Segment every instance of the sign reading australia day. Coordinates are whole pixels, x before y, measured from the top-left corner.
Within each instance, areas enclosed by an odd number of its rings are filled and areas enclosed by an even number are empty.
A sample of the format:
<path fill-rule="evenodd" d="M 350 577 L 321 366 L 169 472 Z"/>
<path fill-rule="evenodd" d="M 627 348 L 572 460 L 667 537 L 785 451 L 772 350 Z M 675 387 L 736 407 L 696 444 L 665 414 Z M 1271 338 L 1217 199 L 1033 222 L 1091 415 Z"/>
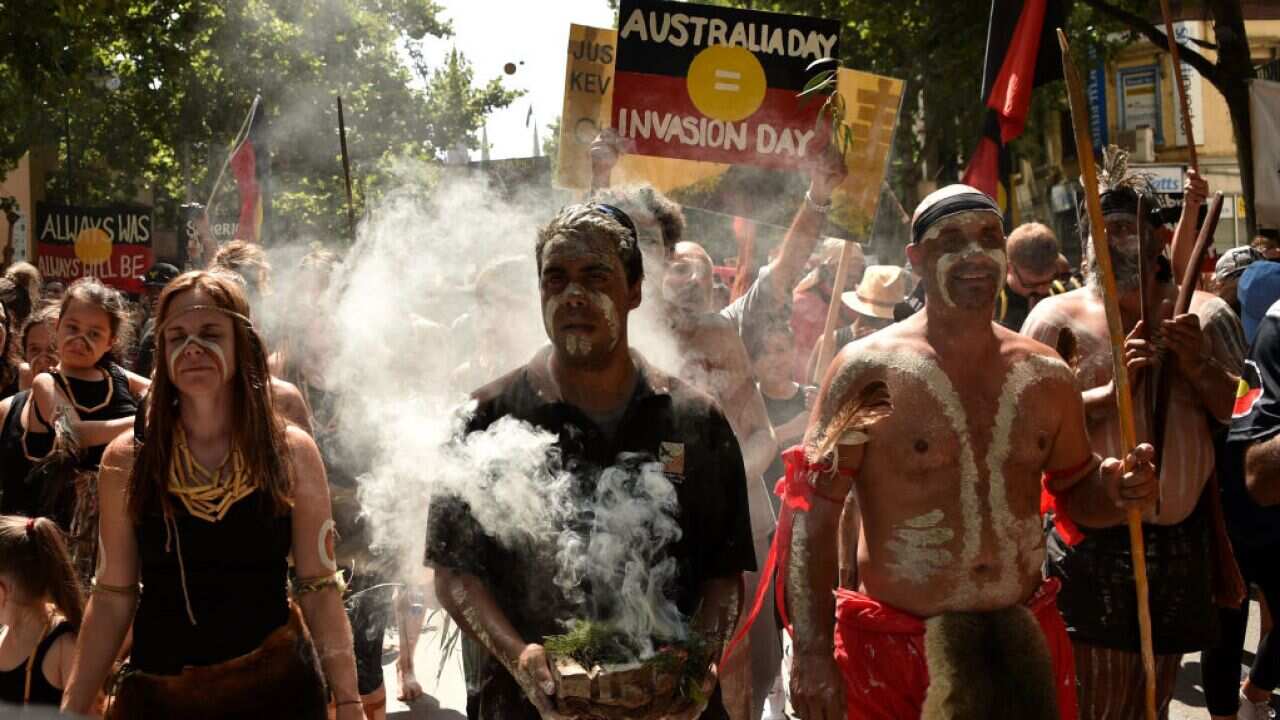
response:
<path fill-rule="evenodd" d="M 45 277 L 68 281 L 87 276 L 98 277 L 106 284 L 131 292 L 140 291 L 140 285 L 137 280 L 153 262 L 151 208 L 134 206 L 77 207 L 38 203 L 36 210 L 36 247 L 38 268 Z"/>
<path fill-rule="evenodd" d="M 791 169 L 826 144 L 814 127 L 821 100 L 804 103 L 798 97 L 808 79 L 806 68 L 816 59 L 838 56 L 839 23 L 831 20 L 656 0 L 623 0 L 620 10 L 618 50 L 611 121 L 616 132 L 634 145 L 634 152 L 646 155 Z"/>

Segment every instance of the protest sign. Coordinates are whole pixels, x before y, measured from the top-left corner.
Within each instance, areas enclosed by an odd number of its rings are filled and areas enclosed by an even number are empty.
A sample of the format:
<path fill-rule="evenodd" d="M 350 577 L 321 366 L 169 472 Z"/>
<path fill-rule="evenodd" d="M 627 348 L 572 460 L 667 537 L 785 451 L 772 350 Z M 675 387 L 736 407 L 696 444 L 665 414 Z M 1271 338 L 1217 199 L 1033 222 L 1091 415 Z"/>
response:
<path fill-rule="evenodd" d="M 622 138 L 632 144 L 636 154 L 785 169 L 798 167 L 823 145 L 815 124 L 820 103 L 803 103 L 798 95 L 809 78 L 808 65 L 819 58 L 838 56 L 839 24 L 832 20 L 655 0 L 624 0 L 621 4 L 611 124 Z"/>
<path fill-rule="evenodd" d="M 98 277 L 106 284 L 128 292 L 141 292 L 141 285 L 137 278 L 153 264 L 151 208 L 137 206 L 79 207 L 38 203 L 36 209 L 36 263 L 44 278 L 67 282 L 86 276 Z"/>

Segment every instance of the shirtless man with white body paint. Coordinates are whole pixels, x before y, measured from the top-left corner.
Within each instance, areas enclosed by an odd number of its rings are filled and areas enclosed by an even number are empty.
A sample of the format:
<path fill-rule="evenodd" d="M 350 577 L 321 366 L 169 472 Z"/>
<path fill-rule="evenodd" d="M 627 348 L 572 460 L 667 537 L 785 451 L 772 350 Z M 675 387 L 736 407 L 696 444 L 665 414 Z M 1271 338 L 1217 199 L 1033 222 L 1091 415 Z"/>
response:
<path fill-rule="evenodd" d="M 1057 585 L 1041 581 L 1044 546 L 1040 512 L 1042 475 L 1056 502 L 1078 521 L 1101 522 L 1123 518 L 1126 505 L 1149 503 L 1155 495 L 1150 447 L 1140 447 L 1126 460 L 1139 471 L 1125 474 L 1119 460 L 1100 461 L 1090 450 L 1082 405 L 1070 371 L 1051 349 L 993 324 L 994 304 L 1006 272 L 1005 239 L 997 205 L 974 188 L 954 184 L 927 197 L 916 210 L 908 257 L 929 288 L 924 312 L 846 347 L 830 367 L 802 451 L 788 457 L 788 506 L 807 496 L 793 519 L 790 567 L 783 569 L 797 643 L 792 674 L 792 703 L 804 720 L 834 720 L 841 717 L 901 720 L 920 717 L 922 709 L 962 707 L 1009 707 L 1008 717 L 1075 717 L 1074 674 L 1064 628 L 1053 601 Z M 850 556 L 857 556 L 857 585 L 830 592 L 837 580 L 837 522 L 850 491 L 857 511 Z M 984 656 L 1019 658 L 1015 663 L 951 663 L 965 638 L 985 645 Z M 965 692 L 994 685 L 991 696 L 967 698 Z M 966 671 L 986 681 L 965 680 Z"/>

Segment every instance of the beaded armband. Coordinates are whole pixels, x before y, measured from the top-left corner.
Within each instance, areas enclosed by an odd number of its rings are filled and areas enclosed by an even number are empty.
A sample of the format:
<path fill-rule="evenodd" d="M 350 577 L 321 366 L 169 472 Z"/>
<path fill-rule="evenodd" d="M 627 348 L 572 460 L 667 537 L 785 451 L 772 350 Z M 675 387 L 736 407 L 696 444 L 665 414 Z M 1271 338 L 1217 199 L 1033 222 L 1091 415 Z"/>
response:
<path fill-rule="evenodd" d="M 309 593 L 317 592 L 333 587 L 340 595 L 346 592 L 347 584 L 340 569 L 332 574 L 308 578 L 295 578 L 291 584 L 291 592 L 296 597 Z"/>

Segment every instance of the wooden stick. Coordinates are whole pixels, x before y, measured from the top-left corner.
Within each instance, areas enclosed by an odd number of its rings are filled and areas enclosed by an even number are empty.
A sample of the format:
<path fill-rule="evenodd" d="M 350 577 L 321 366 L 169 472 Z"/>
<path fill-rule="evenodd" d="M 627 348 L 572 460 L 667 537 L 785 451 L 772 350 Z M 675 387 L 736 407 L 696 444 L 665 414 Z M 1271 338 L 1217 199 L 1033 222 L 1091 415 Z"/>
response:
<path fill-rule="evenodd" d="M 1199 280 L 1200 268 L 1212 242 L 1224 203 L 1223 192 L 1217 192 L 1210 206 L 1182 280 L 1173 314 L 1173 318 L 1189 312 L 1192 299 Z M 1153 419 L 1154 434 L 1157 464 L 1162 460 L 1164 432 L 1167 425 L 1167 415 L 1170 396 L 1172 376 L 1171 362 L 1167 358 L 1161 365 Z"/>
<path fill-rule="evenodd" d="M 339 94 L 337 100 L 341 153 L 344 173 L 347 204 L 347 211 L 352 242 L 356 240 L 356 224 L 354 212 L 350 165 L 347 147 L 345 124 L 342 101 Z"/>
<path fill-rule="evenodd" d="M 847 280 L 853 253 L 854 240 L 846 240 L 840 256 L 824 330 L 821 337 L 817 363 L 814 369 L 814 383 L 819 386 L 835 353 L 835 341 L 834 334 L 841 312 L 842 296 Z"/>
<path fill-rule="evenodd" d="M 205 214 L 211 216 L 213 211 L 215 199 L 231 159 L 239 150 L 247 138 L 255 115 L 261 102 L 261 95 L 255 95 L 249 112 L 232 142 L 230 150 L 226 156 L 212 187 L 208 201 L 205 205 Z"/>
<path fill-rule="evenodd" d="M 1172 59 L 1177 94 L 1182 116 L 1182 124 L 1189 154 L 1189 165 L 1198 173 L 1198 159 L 1189 107 L 1189 102 L 1183 75 L 1179 47 L 1176 39 L 1168 0 L 1160 0 L 1161 8 L 1166 31 L 1169 52 Z"/>
<path fill-rule="evenodd" d="M 1124 356 L 1125 335 L 1118 301 L 1119 297 L 1110 255 L 1110 248 L 1100 201 L 1094 155 L 1089 127 L 1087 104 L 1082 84 L 1071 56 L 1069 42 L 1060 27 L 1057 31 L 1061 50 L 1081 173 L 1089 215 L 1093 249 L 1099 265 L 1112 354 L 1115 394 L 1117 399 L 1123 449 L 1127 452 L 1137 446 L 1132 397 Z M 1146 562 L 1141 511 L 1132 507 L 1127 514 L 1131 554 L 1134 570 L 1142 657 L 1146 680 L 1146 720 L 1156 720 L 1156 683 Z"/>

